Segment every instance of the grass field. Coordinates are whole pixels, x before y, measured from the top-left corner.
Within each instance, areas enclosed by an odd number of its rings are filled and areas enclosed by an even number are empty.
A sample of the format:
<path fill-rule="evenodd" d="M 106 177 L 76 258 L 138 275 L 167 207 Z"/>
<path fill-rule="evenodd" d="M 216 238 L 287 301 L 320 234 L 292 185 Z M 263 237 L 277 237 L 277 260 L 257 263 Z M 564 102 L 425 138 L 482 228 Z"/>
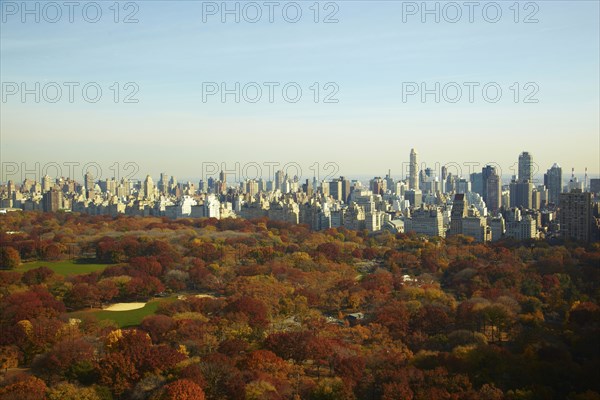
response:
<path fill-rule="evenodd" d="M 16 271 L 24 272 L 33 269 L 43 266 L 47 267 L 52 270 L 57 274 L 65 276 L 85 274 L 97 271 L 102 271 L 109 265 L 105 264 L 83 263 L 79 263 L 75 260 L 61 260 L 59 261 L 38 261 L 23 263 Z"/>
<path fill-rule="evenodd" d="M 176 296 L 171 298 L 157 299 L 150 300 L 143 308 L 134 310 L 124 311 L 115 311 L 97 310 L 79 311 L 70 313 L 70 318 L 78 318 L 84 315 L 89 314 L 95 315 L 98 320 L 114 320 L 120 328 L 135 326 L 139 325 L 146 316 L 153 315 L 156 311 L 161 302 L 168 302 L 176 300 Z"/>

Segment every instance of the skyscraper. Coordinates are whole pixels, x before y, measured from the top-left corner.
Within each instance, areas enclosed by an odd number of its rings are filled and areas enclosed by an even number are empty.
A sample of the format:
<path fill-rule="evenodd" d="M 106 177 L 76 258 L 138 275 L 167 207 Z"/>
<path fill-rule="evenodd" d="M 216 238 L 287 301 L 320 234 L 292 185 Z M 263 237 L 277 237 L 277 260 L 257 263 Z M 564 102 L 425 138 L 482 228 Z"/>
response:
<path fill-rule="evenodd" d="M 53 188 L 43 194 L 42 203 L 43 211 L 48 212 L 57 212 L 60 207 L 62 193 L 54 188 Z"/>
<path fill-rule="evenodd" d="M 169 182 L 167 189 L 167 192 L 174 194 L 178 186 L 177 180 L 175 176 L 171 176 Z"/>
<path fill-rule="evenodd" d="M 558 204 L 559 200 L 560 193 L 562 192 L 562 169 L 559 165 L 555 163 L 544 175 L 544 184 L 548 190 L 548 199 L 549 203 Z"/>
<path fill-rule="evenodd" d="M 284 179 L 285 179 L 283 171 L 279 170 L 275 172 L 274 183 L 275 181 L 275 190 L 279 189 L 280 191 L 283 184 Z"/>
<path fill-rule="evenodd" d="M 446 166 L 444 164 L 441 169 L 441 177 L 442 181 L 445 181 L 447 179 L 448 175 L 448 171 Z"/>
<path fill-rule="evenodd" d="M 388 170 L 388 174 L 385 176 L 386 186 L 387 189 L 393 191 L 395 183 L 392 177 L 391 176 L 391 170 Z"/>
<path fill-rule="evenodd" d="M 52 179 L 47 175 L 45 175 L 42 179 L 42 193 L 44 193 L 48 191 L 52 188 L 53 184 Z"/>
<path fill-rule="evenodd" d="M 529 181 L 516 181 L 512 180 L 510 184 L 510 207 L 522 207 L 526 209 L 530 209 L 533 208 L 533 184 Z"/>
<path fill-rule="evenodd" d="M 442 193 L 445 193 L 446 191 L 446 184 L 448 176 L 448 171 L 446 166 L 442 166 L 441 171 L 441 185 L 440 183 Z"/>
<path fill-rule="evenodd" d="M 168 186 L 167 182 L 168 182 L 166 173 L 161 173 L 160 176 L 160 178 L 157 186 L 160 193 L 164 195 L 167 191 L 168 190 Z"/>
<path fill-rule="evenodd" d="M 84 184 L 86 192 L 93 191 L 95 186 L 94 182 L 94 178 L 92 174 L 89 171 L 85 173 L 84 180 Z"/>
<path fill-rule="evenodd" d="M 518 168 L 518 179 L 521 183 L 527 181 L 532 182 L 533 178 L 533 172 L 534 168 L 532 155 L 529 153 L 524 151 L 519 155 Z"/>
<path fill-rule="evenodd" d="M 483 199 L 489 211 L 494 212 L 498 210 L 502 206 L 501 199 L 502 194 L 501 183 L 501 179 L 496 170 L 496 168 L 492 167 L 487 166 L 483 171 L 483 174 L 485 178 L 483 186 L 484 190 L 484 194 Z M 486 170 L 489 167 L 490 169 L 486 171 Z"/>
<path fill-rule="evenodd" d="M 150 175 L 147 175 L 147 176 L 143 184 L 143 193 L 145 198 L 149 199 L 154 193 L 154 184 L 152 179 Z"/>
<path fill-rule="evenodd" d="M 342 177 L 339 178 L 341 182 L 342 188 L 342 199 L 344 203 L 348 204 L 349 202 L 349 197 L 352 190 L 351 187 L 351 182 L 347 179 L 342 176 Z"/>
<path fill-rule="evenodd" d="M 463 234 L 463 219 L 467 216 L 468 204 L 463 193 L 458 193 L 460 194 L 455 194 L 451 210 L 450 230 L 449 235 Z"/>
<path fill-rule="evenodd" d="M 409 176 L 409 189 L 414 190 L 419 190 L 419 173 L 417 153 L 413 147 L 410 153 Z"/>
<path fill-rule="evenodd" d="M 600 179 L 595 178 L 591 178 L 593 179 L 590 179 L 590 192 L 598 194 L 600 194 Z"/>
<path fill-rule="evenodd" d="M 487 165 L 486 166 L 482 168 L 481 177 L 482 185 L 481 194 L 485 201 L 487 195 L 486 191 L 487 187 L 487 181 L 489 176 L 496 173 L 496 169 L 493 166 Z"/>
<path fill-rule="evenodd" d="M 524 151 L 519 155 L 518 164 L 518 175 L 516 181 L 514 177 L 510 184 L 510 207 L 522 207 L 527 209 L 531 209 L 533 205 L 533 185 L 532 181 L 533 175 L 533 158 L 528 152 Z"/>
<path fill-rule="evenodd" d="M 245 183 L 245 192 L 249 194 L 252 197 L 259 193 L 259 187 L 258 183 L 254 180 L 247 180 Z"/>
<path fill-rule="evenodd" d="M 343 195 L 342 192 L 342 181 L 338 179 L 337 179 L 330 182 L 329 183 L 329 192 L 330 196 L 332 196 L 334 200 L 338 200 L 338 201 L 342 200 Z"/>
<path fill-rule="evenodd" d="M 480 194 L 483 198 L 484 190 L 484 186 L 485 182 L 484 180 L 483 173 L 479 173 L 475 172 L 470 174 L 471 190 L 471 191 Z"/>
<path fill-rule="evenodd" d="M 374 194 L 379 194 L 383 195 L 385 193 L 386 187 L 386 181 L 380 177 L 376 177 L 371 180 L 370 181 L 370 189 L 373 193 Z"/>
<path fill-rule="evenodd" d="M 562 193 L 559 195 L 560 201 L 559 219 L 560 223 L 560 229 L 562 236 L 566 239 L 570 239 L 585 242 L 589 242 L 592 234 L 592 228 L 595 228 L 594 218 L 592 212 L 592 197 L 591 193 L 578 190 L 574 190 L 569 193 Z"/>
<path fill-rule="evenodd" d="M 422 202 L 422 198 L 423 196 L 421 190 L 415 189 L 416 190 L 410 189 L 405 191 L 404 196 L 405 200 L 408 200 L 409 202 L 412 207 L 417 208 L 421 206 Z"/>

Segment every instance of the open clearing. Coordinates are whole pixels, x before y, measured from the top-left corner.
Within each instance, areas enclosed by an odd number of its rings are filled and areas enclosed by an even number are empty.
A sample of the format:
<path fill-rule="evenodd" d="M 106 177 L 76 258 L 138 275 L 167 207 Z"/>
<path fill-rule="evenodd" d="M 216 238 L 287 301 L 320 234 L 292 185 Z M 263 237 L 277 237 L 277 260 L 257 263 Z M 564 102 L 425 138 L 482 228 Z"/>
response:
<path fill-rule="evenodd" d="M 99 320 L 111 320 L 117 323 L 120 328 L 138 326 L 144 318 L 155 313 L 161 303 L 174 301 L 177 297 L 169 297 L 171 298 L 153 299 L 146 303 L 118 303 L 112 306 L 120 305 L 122 307 L 129 307 L 128 310 L 119 311 L 115 310 L 113 311 L 106 309 L 93 309 L 82 311 L 73 312 L 68 315 L 72 318 L 80 318 L 86 315 L 94 315 Z M 133 309 L 130 308 L 134 304 L 142 304 L 141 307 Z"/>
<path fill-rule="evenodd" d="M 133 303 L 119 303 L 113 304 L 103 309 L 105 311 L 117 311 L 115 312 L 123 311 L 127 311 L 136 310 L 144 307 L 148 303 L 139 302 L 135 302 Z"/>
<path fill-rule="evenodd" d="M 99 271 L 103 271 L 109 264 L 101 264 L 77 262 L 76 260 L 61 260 L 59 261 L 37 261 L 24 263 L 15 270 L 23 273 L 24 272 L 44 266 L 52 270 L 57 274 L 65 276 L 78 275 Z"/>
<path fill-rule="evenodd" d="M 210 294 L 196 294 L 198 295 L 194 295 L 194 297 L 199 298 L 208 298 L 215 299 L 216 297 Z"/>

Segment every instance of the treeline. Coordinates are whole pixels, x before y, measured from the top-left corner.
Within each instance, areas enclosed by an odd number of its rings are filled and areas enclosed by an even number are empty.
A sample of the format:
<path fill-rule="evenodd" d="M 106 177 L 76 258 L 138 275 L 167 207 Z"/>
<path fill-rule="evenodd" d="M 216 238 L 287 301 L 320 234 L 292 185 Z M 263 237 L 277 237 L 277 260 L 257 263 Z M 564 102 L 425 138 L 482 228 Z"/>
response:
<path fill-rule="evenodd" d="M 441 239 L 399 234 L 360 232 L 338 229 L 312 233 L 307 227 L 266 220 L 170 220 L 157 218 L 107 217 L 72 214 L 11 213 L 0 216 L 3 269 L 0 273 L 0 361 L 4 370 L 0 385 L 1 399 L 414 399 L 554 399 L 583 400 L 600 399 L 600 312 L 599 301 L 600 245 L 565 244 L 552 246 L 544 242 L 479 244 L 464 236 Z M 79 311 L 75 320 L 70 313 L 116 302 L 145 301 L 157 295 L 173 296 L 137 326 L 120 329 L 113 323 Z M 72 248 L 110 266 L 90 274 L 61 276 L 44 266 L 24 272 L 17 265 L 23 260 L 54 260 L 73 256 Z"/>

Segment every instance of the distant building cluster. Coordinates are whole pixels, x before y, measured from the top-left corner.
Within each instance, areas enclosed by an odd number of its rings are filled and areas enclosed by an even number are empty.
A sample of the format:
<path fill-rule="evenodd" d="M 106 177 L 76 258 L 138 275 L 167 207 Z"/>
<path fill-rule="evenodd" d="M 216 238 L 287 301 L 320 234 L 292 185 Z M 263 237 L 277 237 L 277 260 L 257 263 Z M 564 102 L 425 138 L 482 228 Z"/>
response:
<path fill-rule="evenodd" d="M 488 165 L 466 177 L 453 175 L 443 166 L 439 177 L 431 168 L 420 168 L 417 151 L 411 149 L 408 177 L 395 181 L 389 172 L 384 178 L 375 177 L 366 185 L 359 181 L 340 177 L 329 181 L 307 180 L 303 182 L 278 170 L 271 181 L 251 180 L 229 184 L 225 173 L 221 172 L 218 179 L 209 178 L 196 184 L 190 182 L 182 183 L 162 173 L 156 185 L 149 174 L 143 181 L 107 179 L 99 182 L 87 173 L 82 184 L 68 178 L 43 177 L 41 182 L 26 179 L 18 186 L 11 180 L 0 186 L 0 207 L 3 211 L 22 210 L 55 212 L 60 210 L 100 215 L 162 216 L 170 218 L 267 218 L 297 224 L 307 224 L 314 230 L 342 227 L 353 230 L 381 231 L 386 230 L 396 233 L 415 233 L 430 236 L 467 235 L 480 242 L 493 241 L 509 238 L 520 240 L 558 237 L 585 242 L 599 239 L 599 221 L 600 179 L 579 181 L 573 174 L 568 182 L 563 182 L 562 168 L 555 163 L 544 175 L 543 184 L 535 185 L 533 179 L 534 166 L 532 154 L 525 152 L 519 155 L 517 175 L 504 185 L 496 167 Z"/>

